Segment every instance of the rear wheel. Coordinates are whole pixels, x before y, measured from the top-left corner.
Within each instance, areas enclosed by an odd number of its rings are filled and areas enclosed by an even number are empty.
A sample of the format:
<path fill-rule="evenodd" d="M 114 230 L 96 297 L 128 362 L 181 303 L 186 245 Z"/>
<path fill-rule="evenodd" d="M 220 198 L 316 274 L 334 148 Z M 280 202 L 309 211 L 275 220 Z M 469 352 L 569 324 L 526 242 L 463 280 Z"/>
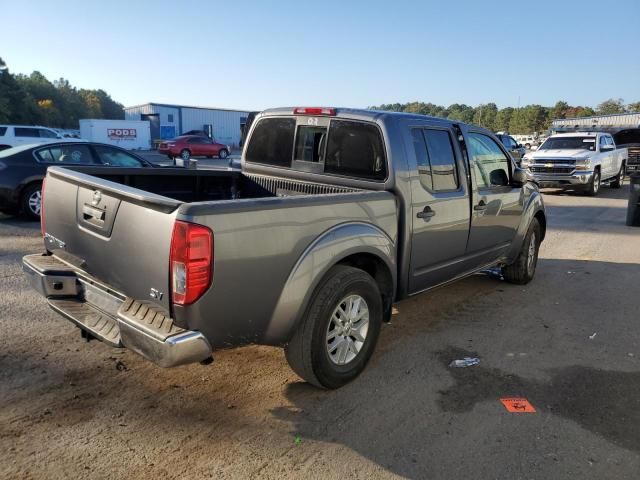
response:
<path fill-rule="evenodd" d="M 527 149 L 531 149 L 531 144 L 527 143 L 525 145 L 526 150 Z"/>
<path fill-rule="evenodd" d="M 318 387 L 332 389 L 339 388 L 357 377 L 364 369 L 374 350 L 382 322 L 383 310 L 381 293 L 374 279 L 364 271 L 352 267 L 339 265 L 332 268 L 316 291 L 304 318 L 285 349 L 285 355 L 290 366 L 302 379 Z"/>
<path fill-rule="evenodd" d="M 180 153 L 181 160 L 188 161 L 191 155 L 190 151 L 188 149 L 183 149 Z"/>
<path fill-rule="evenodd" d="M 600 170 L 595 170 L 591 180 L 585 192 L 589 196 L 596 196 L 599 192 L 601 184 L 601 177 Z"/>
<path fill-rule="evenodd" d="M 219 158 L 224 159 L 228 157 L 228 151 L 225 149 L 221 149 L 219 153 Z"/>
<path fill-rule="evenodd" d="M 521 251 L 515 261 L 510 265 L 503 267 L 503 275 L 506 281 L 516 284 L 528 284 L 534 277 L 537 264 L 538 255 L 541 239 L 541 230 L 540 225 L 537 219 L 533 218 L 521 247 Z"/>
<path fill-rule="evenodd" d="M 32 220 L 40 220 L 41 204 L 41 189 L 42 187 L 40 183 L 27 186 L 22 194 L 21 201 L 21 211 L 23 215 Z"/>
<path fill-rule="evenodd" d="M 614 180 L 610 183 L 610 187 L 613 188 L 617 189 L 622 187 L 624 179 L 625 169 L 625 163 L 623 162 L 619 173 Z"/>

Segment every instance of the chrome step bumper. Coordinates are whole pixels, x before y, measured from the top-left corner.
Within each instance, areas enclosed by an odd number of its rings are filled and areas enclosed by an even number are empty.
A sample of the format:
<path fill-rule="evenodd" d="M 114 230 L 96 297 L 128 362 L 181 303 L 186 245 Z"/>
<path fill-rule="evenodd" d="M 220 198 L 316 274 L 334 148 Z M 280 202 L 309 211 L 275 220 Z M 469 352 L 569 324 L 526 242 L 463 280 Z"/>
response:
<path fill-rule="evenodd" d="M 166 312 L 151 303 L 125 297 L 86 277 L 55 257 L 35 254 L 23 257 L 23 269 L 33 288 L 46 298 L 52 308 L 92 336 L 114 347 L 127 347 L 162 367 L 169 367 L 202 361 L 210 358 L 212 351 L 210 344 L 200 332 L 187 330 L 177 326 Z"/>

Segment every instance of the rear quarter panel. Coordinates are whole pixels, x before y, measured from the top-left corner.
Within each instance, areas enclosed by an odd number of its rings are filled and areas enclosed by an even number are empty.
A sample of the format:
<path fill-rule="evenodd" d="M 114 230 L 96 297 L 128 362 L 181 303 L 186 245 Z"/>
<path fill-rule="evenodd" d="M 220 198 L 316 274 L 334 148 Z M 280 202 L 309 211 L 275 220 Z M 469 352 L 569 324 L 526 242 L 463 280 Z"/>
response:
<path fill-rule="evenodd" d="M 215 348 L 251 343 L 280 344 L 286 341 L 289 330 L 308 297 L 297 291 L 274 316 L 289 280 L 297 272 L 301 275 L 307 275 L 306 284 L 312 287 L 326 270 L 336 263 L 346 251 L 373 251 L 381 236 L 387 238 L 390 245 L 396 246 L 398 223 L 396 199 L 391 192 L 365 192 L 330 195 L 224 201 L 209 205 L 205 203 L 183 205 L 178 212 L 178 218 L 208 226 L 214 233 L 214 269 L 212 286 L 200 300 L 188 307 L 174 308 L 176 320 L 192 329 L 202 331 Z M 344 237 L 334 236 L 336 248 L 323 250 L 326 255 L 311 256 L 312 266 L 299 271 L 295 269 L 309 253 L 310 247 L 323 236 L 330 244 L 333 236 L 324 234 L 340 227 L 352 229 L 349 242 L 344 242 Z M 391 253 L 389 247 L 379 248 L 380 255 Z M 362 236 L 363 231 L 380 233 Z M 343 249 L 337 247 L 338 240 L 342 241 Z"/>

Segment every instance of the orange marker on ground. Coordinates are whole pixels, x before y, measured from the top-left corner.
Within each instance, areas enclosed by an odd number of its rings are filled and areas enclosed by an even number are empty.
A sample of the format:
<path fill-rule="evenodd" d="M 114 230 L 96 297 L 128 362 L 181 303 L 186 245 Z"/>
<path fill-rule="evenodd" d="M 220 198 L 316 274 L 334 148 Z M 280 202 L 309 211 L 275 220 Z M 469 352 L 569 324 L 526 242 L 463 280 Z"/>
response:
<path fill-rule="evenodd" d="M 523 398 L 501 398 L 500 401 L 510 413 L 536 413 L 535 409 L 527 399 Z"/>

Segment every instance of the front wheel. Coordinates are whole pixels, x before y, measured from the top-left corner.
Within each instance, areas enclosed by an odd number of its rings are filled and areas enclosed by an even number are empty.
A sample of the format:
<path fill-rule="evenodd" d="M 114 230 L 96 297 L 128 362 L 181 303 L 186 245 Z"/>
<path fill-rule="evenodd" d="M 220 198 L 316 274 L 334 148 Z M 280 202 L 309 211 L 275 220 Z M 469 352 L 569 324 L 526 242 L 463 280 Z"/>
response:
<path fill-rule="evenodd" d="M 537 219 L 533 218 L 523 242 L 518 256 L 514 262 L 507 266 L 503 267 L 503 275 L 506 281 L 511 283 L 523 285 L 529 283 L 534 277 L 536 268 L 540 243 L 542 239 L 540 225 Z"/>
<path fill-rule="evenodd" d="M 181 160 L 188 161 L 191 155 L 190 151 L 186 149 L 183 149 L 180 153 Z"/>
<path fill-rule="evenodd" d="M 225 149 L 221 149 L 219 153 L 219 157 L 220 159 L 224 159 L 228 157 L 228 151 Z"/>
<path fill-rule="evenodd" d="M 616 189 L 618 189 L 622 187 L 624 179 L 625 171 L 625 163 L 623 162 L 621 166 L 621 168 L 618 174 L 614 180 L 610 183 L 610 187 Z"/>
<path fill-rule="evenodd" d="M 357 377 L 364 369 L 374 350 L 382 323 L 383 309 L 381 293 L 374 279 L 364 271 L 353 267 L 338 265 L 331 269 L 315 292 L 305 316 L 285 349 L 285 355 L 290 366 L 301 378 L 317 387 L 331 389 L 339 388 Z"/>
<path fill-rule="evenodd" d="M 589 196 L 596 196 L 600 190 L 601 182 L 601 175 L 599 170 L 596 170 L 593 175 L 591 180 L 585 192 Z"/>

